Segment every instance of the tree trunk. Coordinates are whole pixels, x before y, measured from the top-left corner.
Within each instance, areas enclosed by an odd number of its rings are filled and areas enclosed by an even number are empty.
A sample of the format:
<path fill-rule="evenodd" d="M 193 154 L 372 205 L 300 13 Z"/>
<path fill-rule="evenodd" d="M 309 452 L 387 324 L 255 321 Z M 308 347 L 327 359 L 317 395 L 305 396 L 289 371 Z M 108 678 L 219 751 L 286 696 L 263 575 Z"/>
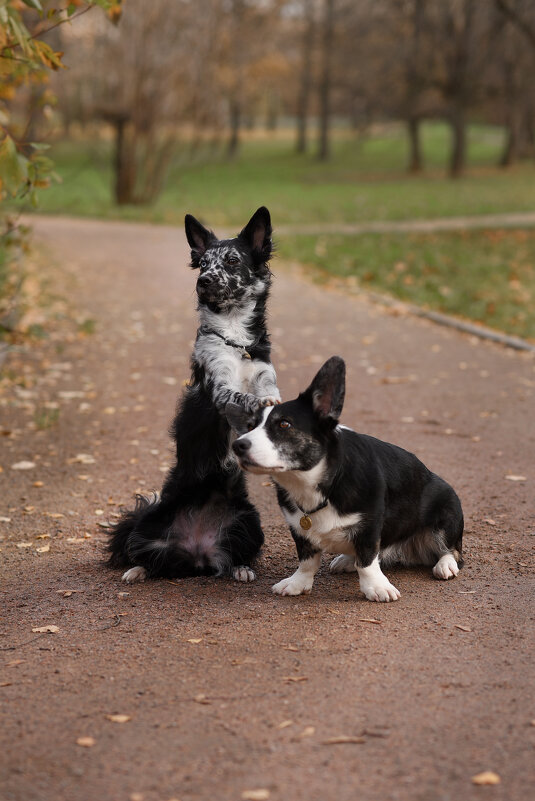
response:
<path fill-rule="evenodd" d="M 466 123 L 463 109 L 455 108 L 450 117 L 450 123 L 452 131 L 452 146 L 449 169 L 450 177 L 455 178 L 460 176 L 464 170 L 466 161 Z"/>
<path fill-rule="evenodd" d="M 133 203 L 135 199 L 134 192 L 136 172 L 135 157 L 135 150 L 131 146 L 129 139 L 127 127 L 129 122 L 127 115 L 117 115 L 111 122 L 115 129 L 115 155 L 114 160 L 115 182 L 115 200 L 118 205 Z"/>
<path fill-rule="evenodd" d="M 330 110 L 331 76 L 332 51 L 334 18 L 334 6 L 335 0 L 324 0 L 325 6 L 323 25 L 322 60 L 322 68 L 320 86 L 320 124 L 318 158 L 321 160 L 327 160 L 330 156 L 330 142 L 329 138 L 330 128 Z"/>
<path fill-rule="evenodd" d="M 422 156 L 420 132 L 420 126 L 421 122 L 420 117 L 412 116 L 407 121 L 407 125 L 409 140 L 409 154 L 408 171 L 414 174 L 422 171 L 423 163 Z"/>
<path fill-rule="evenodd" d="M 240 141 L 239 137 L 241 124 L 241 107 L 238 100 L 232 100 L 230 107 L 230 135 L 227 148 L 227 156 L 230 158 L 234 158 L 238 152 Z"/>
<path fill-rule="evenodd" d="M 302 48 L 302 58 L 299 93 L 297 105 L 297 134 L 296 149 L 298 153 L 305 153 L 307 149 L 307 127 L 310 95 L 312 84 L 312 56 L 315 31 L 314 8 L 314 0 L 304 0 L 305 26 Z"/>

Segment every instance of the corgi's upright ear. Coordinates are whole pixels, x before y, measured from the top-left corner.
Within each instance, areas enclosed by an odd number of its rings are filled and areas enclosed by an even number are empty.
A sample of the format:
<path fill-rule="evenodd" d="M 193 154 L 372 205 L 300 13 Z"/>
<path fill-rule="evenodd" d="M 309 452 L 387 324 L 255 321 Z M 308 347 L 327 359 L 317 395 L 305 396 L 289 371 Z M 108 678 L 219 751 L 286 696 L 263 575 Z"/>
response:
<path fill-rule="evenodd" d="M 303 395 L 309 398 L 312 404 L 314 412 L 320 419 L 327 421 L 338 422 L 342 412 L 345 395 L 345 362 L 339 356 L 333 356 L 324 363 Z"/>

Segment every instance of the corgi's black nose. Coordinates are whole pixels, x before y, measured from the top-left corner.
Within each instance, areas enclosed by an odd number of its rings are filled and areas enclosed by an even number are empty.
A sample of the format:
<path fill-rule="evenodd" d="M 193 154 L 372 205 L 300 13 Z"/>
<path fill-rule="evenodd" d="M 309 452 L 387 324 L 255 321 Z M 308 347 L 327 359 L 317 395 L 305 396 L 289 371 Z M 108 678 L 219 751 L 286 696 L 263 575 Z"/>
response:
<path fill-rule="evenodd" d="M 246 438 L 240 438 L 235 440 L 232 447 L 236 455 L 241 456 L 245 455 L 245 454 L 251 447 L 251 442 Z"/>

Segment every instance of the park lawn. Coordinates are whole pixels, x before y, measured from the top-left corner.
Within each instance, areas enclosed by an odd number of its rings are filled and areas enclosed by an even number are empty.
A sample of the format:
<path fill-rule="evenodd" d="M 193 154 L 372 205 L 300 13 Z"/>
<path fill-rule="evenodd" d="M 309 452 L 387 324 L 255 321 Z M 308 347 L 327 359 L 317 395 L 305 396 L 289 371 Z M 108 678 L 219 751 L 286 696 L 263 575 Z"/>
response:
<path fill-rule="evenodd" d="M 298 262 L 310 269 L 315 278 L 326 281 L 331 275 L 350 279 L 360 288 L 388 294 L 409 303 L 468 319 L 507 333 L 535 341 L 535 230 L 493 230 L 427 234 L 301 235 L 281 238 L 279 252 L 280 260 Z"/>
<path fill-rule="evenodd" d="M 41 192 L 39 211 L 113 219 L 140 220 L 181 225 L 186 212 L 192 213 L 214 226 L 240 227 L 260 204 L 269 206 L 275 225 L 398 220 L 507 212 L 532 211 L 535 206 L 535 164 L 526 162 L 513 169 L 503 170 L 495 167 L 502 146 L 503 132 L 497 128 L 472 125 L 469 130 L 469 169 L 465 177 L 453 181 L 445 178 L 445 160 L 449 145 L 449 132 L 444 125 L 436 123 L 424 127 L 424 147 L 427 170 L 422 176 L 408 176 L 405 171 L 407 145 L 402 126 L 393 126 L 376 135 L 360 140 L 346 132 L 338 132 L 333 141 L 333 159 L 321 164 L 313 155 L 299 156 L 294 152 L 292 131 L 281 132 L 271 139 L 252 137 L 244 140 L 239 158 L 229 162 L 220 148 L 217 152 L 205 145 L 193 152 L 186 146 L 176 156 L 162 193 L 152 206 L 141 205 L 115 206 L 112 200 L 111 143 L 102 140 L 58 142 L 49 151 L 62 182 Z"/>

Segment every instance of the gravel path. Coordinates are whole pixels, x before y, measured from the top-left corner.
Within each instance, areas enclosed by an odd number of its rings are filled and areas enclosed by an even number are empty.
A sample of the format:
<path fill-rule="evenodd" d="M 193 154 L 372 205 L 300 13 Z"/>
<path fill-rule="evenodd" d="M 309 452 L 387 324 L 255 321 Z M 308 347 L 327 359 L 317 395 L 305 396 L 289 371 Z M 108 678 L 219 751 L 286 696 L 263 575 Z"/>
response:
<path fill-rule="evenodd" d="M 354 576 L 329 576 L 324 564 L 310 597 L 274 598 L 270 586 L 294 569 L 296 556 L 270 487 L 255 478 L 250 487 L 263 519 L 267 542 L 254 584 L 241 586 L 226 580 L 194 579 L 126 587 L 101 563 L 106 524 L 137 489 L 159 488 L 171 450 L 166 431 L 185 378 L 195 329 L 194 283 L 181 230 L 145 225 L 36 218 L 36 236 L 55 265 L 56 289 L 96 323 L 96 333 L 45 343 L 33 353 L 15 353 L 25 381 L 2 386 L 0 478 L 3 622 L 0 687 L 3 715 L 0 731 L 0 801 L 232 801 L 249 798 L 291 801 L 438 801 L 482 799 L 526 801 L 534 782 L 535 706 L 533 674 L 535 358 L 308 282 L 276 265 L 270 317 L 274 360 L 284 398 L 295 396 L 326 357 L 338 352 L 348 362 L 348 393 L 343 422 L 411 449 L 457 488 L 466 511 L 465 566 L 458 579 L 441 584 L 424 569 L 388 571 L 403 596 L 395 605 L 371 604 L 359 594 Z M 502 779 L 495 787 L 475 787 L 472 777 L 491 770 Z M 57 406 L 58 421 L 36 427 L 37 413 Z M 33 632 L 33 628 L 57 626 L 55 633 Z M 341 736 L 355 742 L 332 743 Z"/>

